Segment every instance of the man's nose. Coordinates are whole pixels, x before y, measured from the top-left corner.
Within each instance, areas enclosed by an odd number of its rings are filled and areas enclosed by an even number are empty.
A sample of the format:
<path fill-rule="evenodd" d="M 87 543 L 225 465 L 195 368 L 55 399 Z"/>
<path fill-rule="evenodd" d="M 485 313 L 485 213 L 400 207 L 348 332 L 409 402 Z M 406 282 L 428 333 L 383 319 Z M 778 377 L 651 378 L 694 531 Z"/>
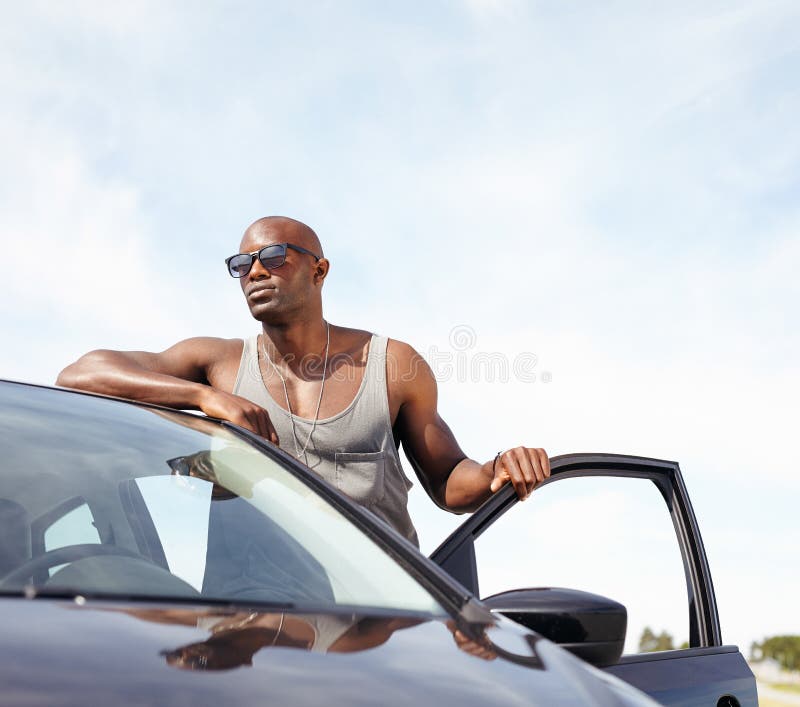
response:
<path fill-rule="evenodd" d="M 271 270 L 264 267 L 259 258 L 256 257 L 251 267 L 249 274 L 250 279 L 263 279 L 271 277 Z"/>

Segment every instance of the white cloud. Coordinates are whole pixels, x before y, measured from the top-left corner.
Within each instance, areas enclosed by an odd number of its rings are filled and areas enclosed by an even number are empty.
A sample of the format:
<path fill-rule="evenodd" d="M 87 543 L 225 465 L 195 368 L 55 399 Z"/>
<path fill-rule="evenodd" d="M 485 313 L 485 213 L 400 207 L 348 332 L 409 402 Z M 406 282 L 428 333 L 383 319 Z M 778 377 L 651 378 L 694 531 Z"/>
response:
<path fill-rule="evenodd" d="M 484 20 L 499 16 L 505 19 L 518 16 L 524 8 L 524 4 L 518 0 L 462 0 L 468 11 L 472 13 L 477 20 Z"/>
<path fill-rule="evenodd" d="M 4 318 L 18 319 L 20 325 L 1 355 L 4 375 L 49 382 L 70 359 L 64 359 L 63 339 L 79 339 L 100 346 L 101 339 L 157 341 L 161 332 L 182 328 L 163 303 L 176 300 L 176 287 L 156 275 L 154 264 L 158 261 L 157 248 L 141 210 L 138 190 L 122 182 L 102 179 L 92 172 L 78 146 L 35 125 L 4 120 L 1 128 L 5 137 L 2 152 L 5 164 L 14 164 L 14 180 L 3 189 L 0 234 L 4 256 L 0 264 L 0 279 L 3 295 L 0 310 Z M 71 358 L 82 352 L 72 350 Z"/>
<path fill-rule="evenodd" d="M 89 28 L 115 33 L 126 33 L 145 30 L 152 27 L 153 23 L 164 17 L 165 13 L 163 4 L 146 0 L 135 3 L 124 4 L 106 3 L 96 0 L 76 0 L 68 5 L 39 0 L 29 3 L 35 17 L 40 21 L 46 21 L 57 27 L 66 29 Z"/>

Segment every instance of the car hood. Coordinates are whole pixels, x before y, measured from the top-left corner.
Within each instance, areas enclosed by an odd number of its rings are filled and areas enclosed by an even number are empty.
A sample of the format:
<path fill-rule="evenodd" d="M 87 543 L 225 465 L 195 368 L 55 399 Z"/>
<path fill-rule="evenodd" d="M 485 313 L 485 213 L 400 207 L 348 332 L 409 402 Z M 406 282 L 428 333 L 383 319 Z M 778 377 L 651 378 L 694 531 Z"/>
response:
<path fill-rule="evenodd" d="M 268 612 L 197 606 L 6 598 L 2 604 L 3 633 L 0 642 L 0 676 L 4 705 L 192 705 L 257 705 L 380 704 L 539 705 L 576 704 L 621 705 L 653 705 L 644 695 L 591 667 L 547 641 L 500 617 L 488 625 L 439 618 L 340 613 Z"/>

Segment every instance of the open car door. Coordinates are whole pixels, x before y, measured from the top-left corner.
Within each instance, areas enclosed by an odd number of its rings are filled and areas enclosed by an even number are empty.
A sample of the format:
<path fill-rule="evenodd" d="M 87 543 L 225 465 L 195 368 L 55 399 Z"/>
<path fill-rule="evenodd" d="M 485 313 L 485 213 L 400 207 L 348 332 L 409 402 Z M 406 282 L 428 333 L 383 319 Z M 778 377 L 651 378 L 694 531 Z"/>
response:
<path fill-rule="evenodd" d="M 651 607 L 639 647 L 613 659 L 613 664 L 595 663 L 666 705 L 716 705 L 723 707 L 758 704 L 755 679 L 737 646 L 723 644 L 711 574 L 696 519 L 677 463 L 633 456 L 601 454 L 570 454 L 551 459 L 551 478 L 539 487 L 528 502 L 520 505 L 510 484 L 489 499 L 437 548 L 430 558 L 497 611 L 506 614 L 571 649 L 576 646 L 541 628 L 559 624 L 558 609 L 550 611 L 548 624 L 527 621 L 495 597 L 530 597 L 537 590 L 546 601 L 550 589 L 505 592 L 488 597 L 480 591 L 486 577 L 502 575 L 512 586 L 496 586 L 495 590 L 513 590 L 525 587 L 551 587 L 556 583 L 547 575 L 546 551 L 553 551 L 572 587 L 600 593 L 610 585 L 629 595 L 613 597 L 627 606 L 628 632 L 632 618 L 630 605 L 641 601 Z M 675 649 L 669 636 L 658 637 L 662 608 L 675 604 L 689 635 L 685 645 Z M 546 498 L 568 487 L 579 495 L 547 507 Z M 625 496 L 633 487 L 645 500 Z M 625 557 L 623 545 L 634 548 Z M 561 614 L 560 625 L 572 618 Z M 675 554 L 670 570 L 667 556 Z"/>

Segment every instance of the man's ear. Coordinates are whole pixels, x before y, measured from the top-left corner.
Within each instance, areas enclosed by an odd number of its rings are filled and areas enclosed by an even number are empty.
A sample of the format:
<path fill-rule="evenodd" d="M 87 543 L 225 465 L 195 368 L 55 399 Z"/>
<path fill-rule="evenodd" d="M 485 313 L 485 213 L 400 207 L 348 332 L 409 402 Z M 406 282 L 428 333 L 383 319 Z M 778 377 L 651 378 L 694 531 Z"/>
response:
<path fill-rule="evenodd" d="M 315 265 L 313 278 L 314 284 L 322 285 L 330 269 L 330 264 L 328 260 L 322 257 Z"/>

